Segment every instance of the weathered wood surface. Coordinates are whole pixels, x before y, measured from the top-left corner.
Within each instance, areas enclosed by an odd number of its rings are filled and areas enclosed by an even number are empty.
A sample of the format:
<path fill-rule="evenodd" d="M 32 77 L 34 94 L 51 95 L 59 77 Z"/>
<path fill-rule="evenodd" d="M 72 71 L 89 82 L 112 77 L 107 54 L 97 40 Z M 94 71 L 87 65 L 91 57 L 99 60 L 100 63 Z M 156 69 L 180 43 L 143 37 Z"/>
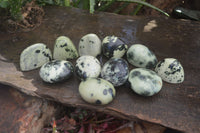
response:
<path fill-rule="evenodd" d="M 4 84 L 11 85 L 28 94 L 50 99 L 60 102 L 67 105 L 84 107 L 119 116 L 128 119 L 140 119 L 151 122 L 160 124 L 168 127 L 187 132 L 200 133 L 200 127 L 200 71 L 200 23 L 196 22 L 170 19 L 161 17 L 157 18 L 142 18 L 116 15 L 105 13 L 97 13 L 92 15 L 77 9 L 53 8 L 46 8 L 46 15 L 43 24 L 38 28 L 33 31 L 26 33 L 6 34 L 0 33 L 0 82 Z M 57 84 L 48 84 L 43 82 L 40 78 L 37 70 L 26 72 L 21 72 L 19 68 L 19 56 L 23 49 L 30 45 L 38 42 L 42 42 L 48 45 L 53 52 L 54 41 L 58 36 L 63 35 L 70 37 L 77 47 L 79 41 L 82 36 L 89 33 L 95 33 L 102 39 L 107 35 L 115 35 L 121 37 L 129 46 L 134 43 L 141 43 L 147 45 L 155 53 L 159 60 L 169 57 L 177 58 L 183 65 L 185 72 L 185 81 L 181 84 L 169 84 L 164 82 L 163 87 L 160 93 L 152 97 L 143 97 L 136 94 L 127 86 L 118 87 L 116 97 L 111 104 L 104 106 L 97 106 L 89 104 L 83 101 L 78 93 L 78 86 L 80 81 L 74 76 L 66 82 Z M 103 57 L 104 61 L 108 59 Z"/>
<path fill-rule="evenodd" d="M 55 115 L 61 108 L 58 106 L 53 105 L 53 103 L 39 98 L 26 95 L 25 94 L 20 92 L 14 88 L 9 86 L 7 86 L 0 84 L 0 95 L 1 93 L 0 100 L 0 132 L 3 133 L 42 133 L 42 131 L 43 127 L 50 123 Z"/>

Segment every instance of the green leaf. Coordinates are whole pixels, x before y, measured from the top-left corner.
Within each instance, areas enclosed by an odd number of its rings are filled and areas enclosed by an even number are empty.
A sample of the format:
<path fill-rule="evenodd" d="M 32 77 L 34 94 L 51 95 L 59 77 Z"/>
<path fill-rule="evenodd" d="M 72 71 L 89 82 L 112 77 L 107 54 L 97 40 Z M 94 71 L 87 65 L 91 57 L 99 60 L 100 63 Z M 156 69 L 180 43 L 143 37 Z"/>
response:
<path fill-rule="evenodd" d="M 70 5 L 70 0 L 64 0 L 64 6 L 65 6 L 69 7 Z"/>
<path fill-rule="evenodd" d="M 0 7 L 2 8 L 6 8 L 10 5 L 9 4 L 8 0 L 0 0 Z"/>
<path fill-rule="evenodd" d="M 131 2 L 141 4 L 151 8 L 160 12 L 169 17 L 169 14 L 154 6 L 144 1 L 138 0 L 117 0 L 115 1 L 122 2 Z M 113 1 L 111 0 L 101 0 L 104 1 Z"/>
<path fill-rule="evenodd" d="M 142 4 L 138 4 L 136 8 L 132 14 L 132 15 L 136 15 L 142 7 L 143 5 Z M 147 0 L 141 0 L 145 2 Z"/>
<path fill-rule="evenodd" d="M 94 14 L 92 13 L 94 13 L 95 1 L 96 0 L 90 0 L 90 13 Z"/>

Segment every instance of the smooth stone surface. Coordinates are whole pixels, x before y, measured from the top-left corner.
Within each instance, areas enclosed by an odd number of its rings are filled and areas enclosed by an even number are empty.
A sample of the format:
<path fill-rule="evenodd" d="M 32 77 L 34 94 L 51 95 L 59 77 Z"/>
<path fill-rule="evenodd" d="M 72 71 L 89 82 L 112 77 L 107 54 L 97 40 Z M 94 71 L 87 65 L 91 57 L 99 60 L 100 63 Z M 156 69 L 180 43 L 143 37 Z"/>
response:
<path fill-rule="evenodd" d="M 184 80 L 184 70 L 181 64 L 177 59 L 171 58 L 165 58 L 165 59 L 159 62 L 156 66 L 155 70 L 160 77 L 165 81 L 169 83 L 182 83 Z"/>
<path fill-rule="evenodd" d="M 75 71 L 77 75 L 80 79 L 84 79 L 92 77 L 98 77 L 100 75 L 101 69 L 100 63 L 97 58 L 93 57 L 94 56 L 85 55 L 80 57 L 79 57 L 76 62 L 75 69 Z"/>
<path fill-rule="evenodd" d="M 154 53 L 151 51 L 145 46 L 141 44 L 133 44 L 135 45 L 130 45 L 132 46 L 128 49 L 127 54 L 127 59 L 129 63 L 137 67 L 148 68 L 148 69 L 155 68 L 155 67 L 157 63 L 157 59 Z"/>
<path fill-rule="evenodd" d="M 128 48 L 127 44 L 125 44 L 122 40 L 115 36 L 106 36 L 103 40 L 102 44 L 103 54 L 107 57 L 109 58 L 114 57 L 119 58 L 123 56 L 127 50 Z"/>
<path fill-rule="evenodd" d="M 45 44 L 41 43 L 38 43 L 34 44 L 30 46 L 23 50 L 20 56 L 20 69 L 23 71 L 27 71 L 35 69 L 40 67 L 44 64 L 52 59 L 52 55 L 50 50 Z"/>
<path fill-rule="evenodd" d="M 57 38 L 55 42 L 53 56 L 53 58 L 59 60 L 63 60 L 74 59 L 78 57 L 78 53 L 76 48 L 72 41 L 70 40 L 71 39 L 65 36 L 61 36 Z"/>
<path fill-rule="evenodd" d="M 70 78 L 72 76 L 73 72 L 73 66 L 71 62 L 62 60 L 54 60 L 52 61 L 51 61 L 47 63 L 42 66 L 39 72 L 40 77 L 44 80 L 43 81 L 50 83 L 55 83 L 63 81 Z"/>
<path fill-rule="evenodd" d="M 124 59 L 120 58 L 113 58 L 115 57 L 112 58 L 106 62 L 102 68 L 101 75 L 102 78 L 110 82 L 115 86 L 119 86 L 124 84 L 127 81 L 129 73 L 128 63 Z"/>
<path fill-rule="evenodd" d="M 89 78 L 87 79 L 82 81 L 79 86 L 79 92 L 81 96 L 86 102 L 99 105 L 104 105 L 109 103 L 114 99 L 115 95 L 115 89 L 113 85 L 107 81 L 103 79 L 99 78 Z"/>
<path fill-rule="evenodd" d="M 130 82 L 132 90 L 138 94 L 144 96 L 152 96 L 156 94 L 161 90 L 162 86 L 162 79 L 153 71 L 148 69 L 142 68 L 135 68 L 137 69 L 132 69 L 130 72 L 128 80 Z"/>
<path fill-rule="evenodd" d="M 92 33 L 90 34 L 88 34 L 84 36 L 80 39 L 79 46 L 79 52 L 80 56 L 85 55 L 90 55 L 96 57 L 101 54 L 101 41 L 97 35 Z"/>

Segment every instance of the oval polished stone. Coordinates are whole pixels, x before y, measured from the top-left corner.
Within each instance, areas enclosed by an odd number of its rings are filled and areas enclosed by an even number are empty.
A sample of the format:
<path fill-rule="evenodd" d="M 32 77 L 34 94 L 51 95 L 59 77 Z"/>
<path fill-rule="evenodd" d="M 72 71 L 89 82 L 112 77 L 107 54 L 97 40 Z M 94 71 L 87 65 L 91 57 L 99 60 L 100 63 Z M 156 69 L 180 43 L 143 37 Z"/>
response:
<path fill-rule="evenodd" d="M 73 66 L 71 62 L 62 60 L 54 60 L 52 61 L 51 61 L 47 63 L 42 66 L 39 72 L 40 77 L 44 80 L 43 81 L 50 83 L 55 83 L 63 81 L 68 79 L 72 76 L 73 72 Z"/>
<path fill-rule="evenodd" d="M 135 44 L 133 45 L 128 49 L 127 54 L 127 59 L 129 63 L 137 67 L 148 68 L 148 69 L 155 68 L 155 67 L 157 63 L 157 59 L 154 53 L 151 51 L 145 46 L 141 44 Z"/>
<path fill-rule="evenodd" d="M 114 36 L 106 36 L 103 40 L 102 44 L 103 54 L 107 57 L 109 58 L 114 57 L 119 58 L 123 56 L 127 50 L 128 49 L 128 45 L 126 44 L 121 40 L 118 37 Z"/>
<path fill-rule="evenodd" d="M 101 41 L 97 35 L 95 34 L 91 34 L 93 33 L 89 34 L 88 34 L 84 36 L 80 39 L 79 46 L 79 52 L 80 56 L 85 55 L 90 55 L 96 57 L 101 54 Z"/>
<path fill-rule="evenodd" d="M 110 103 L 114 98 L 115 96 L 115 89 L 113 85 L 107 81 L 103 79 L 99 78 L 89 78 L 87 79 L 82 81 L 79 86 L 79 92 L 82 98 L 87 102 L 92 104 L 103 105 Z"/>
<path fill-rule="evenodd" d="M 165 81 L 169 83 L 180 83 L 184 81 L 184 70 L 181 64 L 177 59 L 171 58 L 165 58 L 165 59 L 159 62 L 156 66 L 155 70 L 160 77 Z"/>
<path fill-rule="evenodd" d="M 101 67 L 100 63 L 97 58 L 93 57 L 94 56 L 85 55 L 80 57 L 79 57 L 76 62 L 75 69 L 75 71 L 77 75 L 80 79 L 84 79 L 92 77 L 97 77 L 99 76 L 101 71 Z"/>
<path fill-rule="evenodd" d="M 162 86 L 162 79 L 153 71 L 148 69 L 142 68 L 135 68 L 137 69 L 133 69 L 130 71 L 128 81 L 130 82 L 132 90 L 138 94 L 144 96 L 152 96 L 156 94 L 161 90 Z"/>
<path fill-rule="evenodd" d="M 127 81 L 129 73 L 128 64 L 124 59 L 120 58 L 112 58 L 106 62 L 102 68 L 101 75 L 102 78 L 110 82 L 115 86 L 119 86 L 124 84 Z"/>
<path fill-rule="evenodd" d="M 63 60 L 74 59 L 78 57 L 78 53 L 76 48 L 72 41 L 70 40 L 71 39 L 65 36 L 61 36 L 57 38 L 55 42 L 54 49 L 53 58 L 59 60 Z"/>
<path fill-rule="evenodd" d="M 41 43 L 37 43 L 35 44 L 34 44 L 30 46 L 23 50 L 20 56 L 20 69 L 23 71 L 27 71 L 35 69 L 40 67 L 47 62 L 48 62 L 52 59 L 52 55 L 50 50 L 45 44 Z"/>

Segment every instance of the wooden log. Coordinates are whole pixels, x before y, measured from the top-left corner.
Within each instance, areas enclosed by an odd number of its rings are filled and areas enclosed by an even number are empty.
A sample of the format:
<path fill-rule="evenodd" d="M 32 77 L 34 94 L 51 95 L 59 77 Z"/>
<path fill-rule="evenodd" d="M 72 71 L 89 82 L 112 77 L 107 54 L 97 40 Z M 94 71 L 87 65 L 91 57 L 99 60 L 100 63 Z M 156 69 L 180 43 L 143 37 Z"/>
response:
<path fill-rule="evenodd" d="M 200 132 L 200 88 L 199 90 L 200 82 L 199 83 L 200 75 L 200 51 L 200 23 L 192 21 L 169 19 L 171 18 L 157 17 L 141 17 L 123 16 L 107 13 L 100 13 L 90 14 L 85 11 L 73 8 L 49 7 L 45 9 L 46 15 L 42 24 L 40 27 L 30 32 L 24 33 L 6 34 L 0 33 L 0 82 L 17 88 L 27 94 L 57 101 L 66 105 L 84 107 L 107 113 L 130 120 L 139 119 L 159 124 L 168 127 L 182 131 L 196 133 Z M 38 73 L 39 69 L 27 72 L 21 72 L 19 68 L 19 57 L 21 52 L 29 45 L 40 42 L 47 44 L 52 51 L 56 37 L 63 35 L 70 37 L 76 46 L 77 47 L 81 37 L 89 33 L 95 33 L 102 39 L 108 35 L 114 35 L 119 37 L 130 46 L 135 43 L 141 43 L 145 45 L 154 52 L 159 60 L 170 57 L 178 59 L 184 67 L 185 73 L 185 81 L 180 84 L 171 84 L 164 82 L 163 87 L 160 93 L 152 97 L 143 97 L 136 94 L 126 85 L 117 88 L 117 92 L 116 97 L 113 102 L 105 106 L 97 106 L 86 103 L 81 98 L 78 92 L 78 88 L 80 81 L 74 76 L 66 82 L 57 84 L 48 84 L 43 82 L 40 78 Z M 104 62 L 109 59 L 103 56 L 102 56 Z M 134 68 L 129 63 L 130 69 Z"/>
<path fill-rule="evenodd" d="M 40 133 L 44 127 L 46 125 L 50 123 L 53 117 L 55 117 L 56 112 L 58 112 L 59 108 L 55 108 L 57 107 L 52 104 L 54 102 L 50 102 L 46 100 L 41 99 L 37 97 L 34 97 L 26 95 L 20 92 L 14 88 L 0 84 L 0 95 L 1 93 L 0 100 L 0 132 L 3 133 Z"/>

